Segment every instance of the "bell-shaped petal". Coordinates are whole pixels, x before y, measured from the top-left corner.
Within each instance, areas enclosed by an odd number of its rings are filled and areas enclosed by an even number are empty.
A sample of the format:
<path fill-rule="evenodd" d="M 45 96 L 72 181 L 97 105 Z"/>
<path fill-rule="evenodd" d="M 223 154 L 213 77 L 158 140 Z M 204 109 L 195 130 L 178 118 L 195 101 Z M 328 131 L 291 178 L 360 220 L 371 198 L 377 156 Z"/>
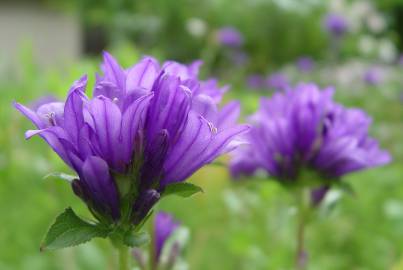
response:
<path fill-rule="evenodd" d="M 165 75 L 161 75 L 154 85 L 153 90 L 154 96 L 150 104 L 146 123 L 147 137 L 150 142 L 154 140 L 154 138 L 161 130 L 166 129 L 169 135 L 171 141 L 175 141 L 178 137 L 186 123 L 187 116 L 191 106 L 191 93 L 188 88 L 180 84 L 180 80 L 176 77 Z"/>
<path fill-rule="evenodd" d="M 93 120 L 93 128 L 97 136 L 99 148 L 102 154 L 103 159 L 116 171 L 123 171 L 124 168 L 127 161 L 124 156 L 123 146 L 120 135 L 121 131 L 122 114 L 118 106 L 109 99 L 103 96 L 92 99 L 89 103 L 89 111 Z"/>
<path fill-rule="evenodd" d="M 170 152 L 165 165 L 165 176 L 161 183 L 163 186 L 170 183 L 183 181 L 202 166 L 211 162 L 217 157 L 222 154 L 227 144 L 236 136 L 248 131 L 249 127 L 245 125 L 240 125 L 217 133 L 217 130 L 207 120 L 193 112 L 192 111 L 189 115 L 186 127 L 175 145 Z"/>
<path fill-rule="evenodd" d="M 103 59 L 104 61 L 102 65 L 102 68 L 104 72 L 104 79 L 112 83 L 117 87 L 123 91 L 125 92 L 126 82 L 126 72 L 118 63 L 114 57 L 107 52 L 103 52 Z"/>
<path fill-rule="evenodd" d="M 136 153 L 134 153 L 135 147 L 136 136 L 138 136 L 139 131 L 143 129 L 146 115 L 150 101 L 154 95 L 152 93 L 142 97 L 133 102 L 125 111 L 122 117 L 121 132 L 122 146 L 123 144 L 122 151 L 123 161 L 127 164 L 130 160 Z"/>
<path fill-rule="evenodd" d="M 126 82 L 126 89 L 129 94 L 139 88 L 148 89 L 150 90 L 159 74 L 160 70 L 159 64 L 154 58 L 150 57 L 145 57 L 137 64 L 129 69 Z"/>
<path fill-rule="evenodd" d="M 80 172 L 80 186 L 86 196 L 95 210 L 102 215 L 105 215 L 115 220 L 119 218 L 120 214 L 119 201 L 119 197 L 115 183 L 110 173 L 108 164 L 101 158 L 94 156 L 90 156 L 85 161 Z"/>

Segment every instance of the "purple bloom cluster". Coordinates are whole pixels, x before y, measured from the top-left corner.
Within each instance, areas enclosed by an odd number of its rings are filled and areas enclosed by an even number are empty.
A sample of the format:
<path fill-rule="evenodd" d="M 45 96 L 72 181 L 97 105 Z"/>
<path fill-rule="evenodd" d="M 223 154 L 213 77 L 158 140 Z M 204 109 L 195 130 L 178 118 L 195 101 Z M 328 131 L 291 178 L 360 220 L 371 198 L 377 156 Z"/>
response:
<path fill-rule="evenodd" d="M 87 205 L 97 219 L 108 222 L 124 221 L 135 225 L 140 223 L 160 197 L 167 185 L 185 180 L 197 170 L 220 155 L 234 148 L 234 137 L 248 130 L 248 126 L 235 124 L 240 111 L 238 102 L 231 102 L 219 110 L 218 105 L 226 88 L 219 88 L 215 80 L 199 81 L 197 77 L 200 61 L 187 66 L 171 61 L 165 63 L 161 66 L 156 60 L 150 57 L 145 57 L 137 64 L 124 70 L 111 55 L 105 52 L 102 66 L 103 76 L 97 76 L 92 98 L 88 98 L 85 92 L 87 85 L 87 76 L 75 82 L 69 91 L 65 102 L 49 102 L 34 110 L 15 102 L 15 107 L 35 124 L 37 130 L 26 131 L 26 139 L 39 134 L 63 160 L 67 164 L 79 175 L 72 183 L 73 190 Z M 129 215 L 123 211 L 122 203 L 129 204 Z"/>
<path fill-rule="evenodd" d="M 181 224 L 173 218 L 170 214 L 164 212 L 160 212 L 156 215 L 154 223 L 154 238 L 155 258 L 155 262 L 159 262 L 161 255 L 163 249 L 166 242 L 178 228 Z"/>
<path fill-rule="evenodd" d="M 287 77 L 284 73 L 277 72 L 272 74 L 267 78 L 267 87 L 270 89 L 279 90 L 283 90 L 287 88 L 290 84 L 290 83 Z"/>
<path fill-rule="evenodd" d="M 324 22 L 324 26 L 325 28 L 332 36 L 337 37 L 342 37 L 348 30 L 348 23 L 344 17 L 338 14 L 333 13 L 329 13 L 325 18 Z"/>
<path fill-rule="evenodd" d="M 247 77 L 247 85 L 249 88 L 256 89 L 261 89 L 265 88 L 266 84 L 266 80 L 265 80 L 264 76 L 263 76 L 259 74 L 253 74 Z"/>
<path fill-rule="evenodd" d="M 229 27 L 223 27 L 218 30 L 216 34 L 216 37 L 219 44 L 230 47 L 239 47 L 243 45 L 244 41 L 243 35 L 239 32 L 236 28 L 227 26 Z"/>
<path fill-rule="evenodd" d="M 372 85 L 374 86 L 380 84 L 382 80 L 382 74 L 380 70 L 378 68 L 374 67 L 369 69 L 364 73 L 363 78 L 364 82 L 368 84 L 368 85 Z"/>
<path fill-rule="evenodd" d="M 298 69 L 302 72 L 309 72 L 313 70 L 314 66 L 314 62 L 312 58 L 308 57 L 302 57 L 298 59 L 296 64 Z"/>
<path fill-rule="evenodd" d="M 348 109 L 332 100 L 333 90 L 329 88 L 322 91 L 315 84 L 300 84 L 292 89 L 288 89 L 284 92 L 274 94 L 273 98 L 262 98 L 260 109 L 251 117 L 252 129 L 246 136 L 250 144 L 236 150 L 231 165 L 231 172 L 236 177 L 245 174 L 252 174 L 258 169 L 262 169 L 283 183 L 290 183 L 303 180 L 308 175 L 317 177 L 320 181 L 324 180 L 320 186 L 335 180 L 348 173 L 388 163 L 391 159 L 388 153 L 380 149 L 376 140 L 368 136 L 368 129 L 372 120 L 362 111 L 358 109 Z M 318 199 L 326 192 L 327 188 L 323 186 L 321 190 L 316 190 Z"/>

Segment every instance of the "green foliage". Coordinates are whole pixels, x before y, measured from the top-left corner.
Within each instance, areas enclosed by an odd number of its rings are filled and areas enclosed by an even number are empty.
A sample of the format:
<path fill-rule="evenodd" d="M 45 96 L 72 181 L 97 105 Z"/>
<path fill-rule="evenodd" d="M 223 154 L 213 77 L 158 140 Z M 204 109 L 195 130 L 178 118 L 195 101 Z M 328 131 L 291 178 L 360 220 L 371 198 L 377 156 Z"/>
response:
<path fill-rule="evenodd" d="M 67 208 L 63 213 L 58 216 L 53 224 L 50 228 L 46 235 L 45 239 L 41 245 L 41 251 L 52 250 L 74 246 L 85 243 L 89 241 L 93 238 L 97 237 L 106 238 L 110 232 L 110 230 L 98 224 L 93 224 L 83 220 L 77 216 L 71 208 Z"/>
<path fill-rule="evenodd" d="M 127 234 L 126 234 L 123 240 L 125 245 L 129 246 L 130 247 L 139 247 L 149 243 L 150 241 L 150 237 L 148 233 L 144 232 L 131 232 Z"/>

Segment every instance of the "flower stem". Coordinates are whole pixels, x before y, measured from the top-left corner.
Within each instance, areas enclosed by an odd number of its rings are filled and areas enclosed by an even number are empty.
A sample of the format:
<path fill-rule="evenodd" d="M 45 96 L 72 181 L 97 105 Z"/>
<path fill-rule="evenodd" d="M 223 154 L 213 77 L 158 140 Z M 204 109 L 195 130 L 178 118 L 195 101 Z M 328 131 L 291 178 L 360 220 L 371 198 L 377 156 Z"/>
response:
<path fill-rule="evenodd" d="M 309 199 L 306 195 L 309 190 L 303 189 L 305 188 L 300 188 L 297 193 L 297 225 L 296 244 L 295 265 L 295 269 L 302 270 L 306 269 L 307 256 L 305 248 L 305 233 L 307 222 L 308 207 Z M 306 202 L 308 198 L 308 203 Z"/>
<path fill-rule="evenodd" d="M 129 256 L 130 256 L 128 247 L 122 244 L 118 247 L 119 259 L 119 270 L 130 270 L 130 260 Z"/>

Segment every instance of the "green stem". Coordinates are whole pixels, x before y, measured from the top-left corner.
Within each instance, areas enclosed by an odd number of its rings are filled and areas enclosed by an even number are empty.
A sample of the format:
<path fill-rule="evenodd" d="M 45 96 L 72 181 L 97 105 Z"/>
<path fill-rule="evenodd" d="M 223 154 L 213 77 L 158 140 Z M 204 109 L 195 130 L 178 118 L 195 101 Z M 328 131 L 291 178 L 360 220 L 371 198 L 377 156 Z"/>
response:
<path fill-rule="evenodd" d="M 130 259 L 129 248 L 123 244 L 118 247 L 119 259 L 119 270 L 130 270 Z"/>
<path fill-rule="evenodd" d="M 307 222 L 308 217 L 309 197 L 307 198 L 307 194 L 309 196 L 309 190 L 304 188 L 300 188 L 297 192 L 297 225 L 296 244 L 295 265 L 295 269 L 302 270 L 306 269 L 306 264 L 307 256 L 305 248 L 305 233 Z"/>

